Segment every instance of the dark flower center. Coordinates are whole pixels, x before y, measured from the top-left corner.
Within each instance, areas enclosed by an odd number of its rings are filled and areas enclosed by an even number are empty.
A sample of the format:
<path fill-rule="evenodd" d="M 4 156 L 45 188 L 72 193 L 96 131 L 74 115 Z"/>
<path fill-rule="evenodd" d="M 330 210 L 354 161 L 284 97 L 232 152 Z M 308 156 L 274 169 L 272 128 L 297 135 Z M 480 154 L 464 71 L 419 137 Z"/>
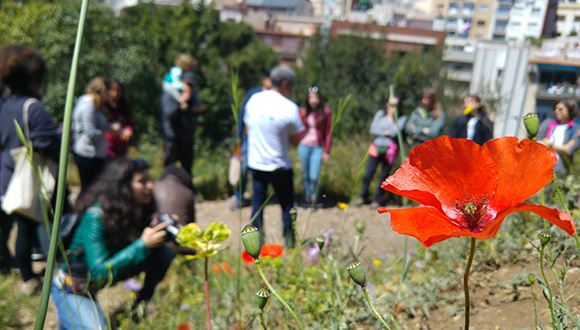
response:
<path fill-rule="evenodd" d="M 488 213 L 488 209 L 487 204 L 491 201 L 485 196 L 478 200 L 474 197 L 468 198 L 461 200 L 457 199 L 456 203 L 451 205 L 457 210 L 458 217 L 454 219 L 450 219 L 450 221 L 462 229 L 466 229 L 474 233 L 481 233 L 486 223 L 492 220 L 492 216 Z"/>

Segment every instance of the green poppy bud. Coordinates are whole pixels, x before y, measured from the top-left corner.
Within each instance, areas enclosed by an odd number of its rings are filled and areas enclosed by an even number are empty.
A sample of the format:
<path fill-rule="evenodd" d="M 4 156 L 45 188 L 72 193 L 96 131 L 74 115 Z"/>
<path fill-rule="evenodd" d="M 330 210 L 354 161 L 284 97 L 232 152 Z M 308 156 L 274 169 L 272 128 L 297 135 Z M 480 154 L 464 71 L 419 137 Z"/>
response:
<path fill-rule="evenodd" d="M 526 129 L 528 136 L 530 140 L 536 141 L 536 136 L 538 132 L 539 126 L 539 119 L 537 114 L 533 113 L 528 113 L 523 117 L 524 125 Z"/>
<path fill-rule="evenodd" d="M 325 244 L 325 238 L 323 236 L 320 236 L 316 237 L 316 243 L 321 251 Z"/>
<path fill-rule="evenodd" d="M 353 281 L 360 286 L 365 286 L 366 279 L 366 275 L 364 270 L 361 264 L 358 260 L 352 260 L 346 267 L 349 274 Z"/>
<path fill-rule="evenodd" d="M 529 274 L 528 276 L 528 280 L 531 285 L 533 285 L 535 282 L 536 278 L 534 274 Z"/>
<path fill-rule="evenodd" d="M 243 229 L 241 233 L 242 241 L 246 250 L 254 259 L 258 259 L 260 255 L 261 249 L 260 234 L 258 228 L 251 225 L 246 225 Z"/>
<path fill-rule="evenodd" d="M 296 221 L 297 217 L 297 210 L 294 206 L 289 212 L 292 220 L 293 222 Z"/>
<path fill-rule="evenodd" d="M 267 303 L 270 295 L 270 291 L 265 287 L 261 287 L 255 292 L 259 309 L 263 309 Z"/>
<path fill-rule="evenodd" d="M 542 247 L 548 244 L 549 243 L 551 239 L 551 235 L 549 233 L 545 232 L 541 232 L 539 235 L 540 237 L 540 241 L 542 245 Z"/>
<path fill-rule="evenodd" d="M 364 232 L 366 228 L 366 223 L 363 221 L 359 220 L 355 222 L 355 228 L 358 233 L 362 235 Z"/>

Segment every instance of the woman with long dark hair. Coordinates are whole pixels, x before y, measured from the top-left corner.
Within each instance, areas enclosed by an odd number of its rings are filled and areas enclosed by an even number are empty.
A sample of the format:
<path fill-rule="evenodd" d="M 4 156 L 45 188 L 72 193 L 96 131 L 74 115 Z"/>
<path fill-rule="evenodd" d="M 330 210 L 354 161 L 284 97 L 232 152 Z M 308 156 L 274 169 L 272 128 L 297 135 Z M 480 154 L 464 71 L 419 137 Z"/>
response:
<path fill-rule="evenodd" d="M 0 47 L 0 85 L 4 86 L 5 97 L 0 100 L 0 150 L 4 151 L 0 168 L 0 195 L 5 193 L 12 178 L 15 166 L 14 161 L 10 154 L 10 150 L 21 147 L 22 143 L 17 132 L 15 122 L 25 131 L 24 114 L 25 104 L 29 104 L 27 114 L 29 132 L 28 137 L 32 144 L 34 151 L 57 162 L 60 149 L 61 138 L 56 125 L 40 100 L 45 87 L 47 70 L 45 61 L 37 50 L 29 46 L 21 45 L 7 44 Z M 22 294 L 31 294 L 40 290 L 42 284 L 39 276 L 33 272 L 31 260 L 31 251 L 38 239 L 37 232 L 38 222 L 23 215 L 12 213 L 8 221 L 14 220 L 18 227 L 15 252 L 15 261 L 24 282 L 21 288 Z M 7 237 L 8 224 L 4 223 L 2 235 Z"/>
<path fill-rule="evenodd" d="M 412 148 L 426 141 L 437 137 L 441 135 L 443 127 L 445 123 L 445 114 L 437 98 L 435 90 L 430 88 L 426 88 L 421 93 L 419 106 L 413 111 L 406 125 L 405 130 L 410 141 L 409 142 Z"/>
<path fill-rule="evenodd" d="M 322 161 L 327 161 L 329 158 L 329 154 L 332 142 L 331 126 L 332 122 L 332 117 L 330 108 L 324 106 L 322 94 L 317 86 L 313 86 L 308 89 L 305 106 L 299 109 L 299 113 L 305 128 L 300 134 L 300 141 L 297 148 L 302 167 L 303 177 L 304 195 L 306 206 L 309 207 L 312 203 L 316 201 L 316 188 Z"/>
<path fill-rule="evenodd" d="M 150 227 L 155 208 L 152 191 L 153 185 L 148 175 L 149 164 L 140 160 L 117 159 L 110 162 L 96 181 L 80 198 L 75 207 L 75 212 L 81 217 L 68 250 L 72 256 L 68 258 L 71 273 L 66 273 L 68 268 L 64 266 L 55 273 L 51 292 L 61 323 L 61 329 L 84 328 L 97 329 L 106 327 L 107 323 L 100 308 L 91 297 L 109 281 L 116 282 L 138 274 L 143 271 L 146 273 L 144 285 L 137 298 L 136 304 L 150 300 L 156 286 L 163 278 L 173 258 L 173 252 L 165 244 L 167 222 Z"/>
<path fill-rule="evenodd" d="M 128 152 L 129 142 L 132 137 L 134 132 L 133 127 L 133 118 L 130 105 L 127 100 L 125 91 L 123 86 L 118 79 L 111 77 L 108 80 L 108 98 L 104 105 L 103 111 L 107 119 L 108 124 L 111 125 L 118 122 L 121 126 L 119 133 L 107 132 L 106 136 L 108 145 L 105 156 L 108 159 L 125 156 Z"/>

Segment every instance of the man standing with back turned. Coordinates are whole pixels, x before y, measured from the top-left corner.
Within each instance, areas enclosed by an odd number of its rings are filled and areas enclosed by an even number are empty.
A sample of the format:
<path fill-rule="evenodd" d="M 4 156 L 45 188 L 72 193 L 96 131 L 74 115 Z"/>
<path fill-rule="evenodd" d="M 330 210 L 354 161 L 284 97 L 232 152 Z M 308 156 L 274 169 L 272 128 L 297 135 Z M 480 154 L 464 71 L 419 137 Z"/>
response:
<path fill-rule="evenodd" d="M 252 224 L 259 229 L 263 238 L 263 212 L 259 211 L 266 198 L 268 184 L 272 184 L 282 209 L 283 233 L 287 248 L 292 248 L 295 243 L 295 238 L 290 211 L 294 203 L 293 176 L 291 161 L 289 155 L 290 144 L 295 147 L 299 144 L 299 133 L 304 129 L 299 114 L 298 106 L 289 99 L 294 85 L 295 72 L 289 67 L 285 65 L 278 65 L 271 70 L 270 75 L 272 86 L 271 90 L 262 91 L 252 96 L 247 104 L 244 119 L 248 134 L 248 166 L 252 172 L 254 193 L 252 200 L 252 217 L 258 213 Z"/>

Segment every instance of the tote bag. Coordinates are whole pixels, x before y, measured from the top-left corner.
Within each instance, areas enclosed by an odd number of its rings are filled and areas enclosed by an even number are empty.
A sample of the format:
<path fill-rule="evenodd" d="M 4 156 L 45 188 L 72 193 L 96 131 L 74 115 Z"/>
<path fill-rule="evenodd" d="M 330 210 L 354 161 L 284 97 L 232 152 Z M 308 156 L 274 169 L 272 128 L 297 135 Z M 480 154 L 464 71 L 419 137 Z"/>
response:
<path fill-rule="evenodd" d="M 43 208 L 49 210 L 56 183 L 56 174 L 58 170 L 58 165 L 53 161 L 35 152 L 32 153 L 32 164 L 34 167 L 34 172 L 29 157 L 27 146 L 21 146 L 9 151 L 14 160 L 14 171 L 4 196 L 2 203 L 2 209 L 8 214 L 17 213 L 25 216 L 38 222 L 44 222 L 44 216 Z M 26 101 L 23 108 L 24 135 L 27 142 L 30 146 L 29 139 L 28 110 L 31 104 L 38 100 L 30 98 Z"/>
<path fill-rule="evenodd" d="M 236 148 L 230 158 L 229 168 L 228 175 L 228 180 L 230 184 L 234 187 L 236 187 L 237 186 L 240 179 L 241 158 L 240 147 L 239 143 L 237 143 Z"/>

